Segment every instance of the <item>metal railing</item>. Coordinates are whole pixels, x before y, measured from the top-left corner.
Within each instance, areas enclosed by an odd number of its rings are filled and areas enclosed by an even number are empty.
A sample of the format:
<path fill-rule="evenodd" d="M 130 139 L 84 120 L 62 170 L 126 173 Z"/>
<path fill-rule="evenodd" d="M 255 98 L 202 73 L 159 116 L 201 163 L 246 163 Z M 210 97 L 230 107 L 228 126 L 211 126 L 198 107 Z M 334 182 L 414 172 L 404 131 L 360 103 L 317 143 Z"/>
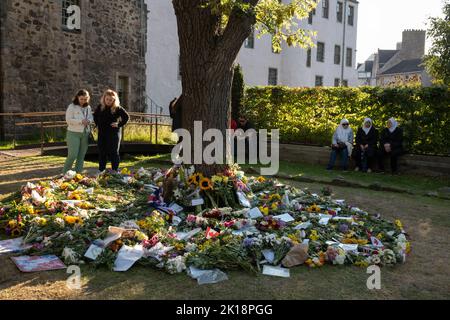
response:
<path fill-rule="evenodd" d="M 3 131 L 4 142 L 12 142 L 12 149 L 17 149 L 20 135 L 29 138 L 21 140 L 31 141 L 36 143 L 29 143 L 29 147 L 35 147 L 37 143 L 39 145 L 43 154 L 45 146 L 50 144 L 46 142 L 46 135 L 50 129 L 62 128 L 66 128 L 67 124 L 65 120 L 65 111 L 59 111 L 55 112 L 40 112 L 18 113 L 0 113 L 0 123 L 4 127 L 0 127 L 0 131 Z M 150 110 L 158 110 L 159 112 L 142 113 L 136 112 L 128 112 L 130 119 L 126 126 L 122 130 L 122 142 L 126 142 L 126 130 L 134 126 L 145 127 L 149 127 L 149 143 L 159 144 L 159 131 L 161 127 L 171 127 L 171 120 L 169 115 L 162 114 L 163 108 L 155 104 Z M 27 144 L 22 144 L 21 148 L 27 147 Z M 36 137 L 39 133 L 39 138 Z"/>

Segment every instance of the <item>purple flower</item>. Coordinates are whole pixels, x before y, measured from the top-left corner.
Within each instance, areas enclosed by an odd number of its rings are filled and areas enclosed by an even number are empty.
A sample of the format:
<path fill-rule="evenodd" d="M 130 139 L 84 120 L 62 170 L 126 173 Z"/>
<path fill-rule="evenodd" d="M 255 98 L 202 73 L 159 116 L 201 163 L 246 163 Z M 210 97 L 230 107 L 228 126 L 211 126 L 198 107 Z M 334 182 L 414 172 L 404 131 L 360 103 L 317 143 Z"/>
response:
<path fill-rule="evenodd" d="M 253 238 L 245 238 L 243 242 L 244 247 L 249 247 L 253 245 Z"/>
<path fill-rule="evenodd" d="M 342 233 L 347 233 L 349 229 L 348 225 L 346 224 L 341 224 L 339 227 L 339 231 Z"/>

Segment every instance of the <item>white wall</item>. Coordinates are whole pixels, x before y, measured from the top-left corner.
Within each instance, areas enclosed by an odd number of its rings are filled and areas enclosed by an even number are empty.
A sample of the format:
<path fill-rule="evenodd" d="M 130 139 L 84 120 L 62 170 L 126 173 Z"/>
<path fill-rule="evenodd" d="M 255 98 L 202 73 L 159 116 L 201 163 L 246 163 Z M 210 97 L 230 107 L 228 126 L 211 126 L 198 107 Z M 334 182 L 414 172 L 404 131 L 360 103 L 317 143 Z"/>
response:
<path fill-rule="evenodd" d="M 254 49 L 242 48 L 237 57 L 236 61 L 243 67 L 244 79 L 247 85 L 268 85 L 268 68 L 276 68 L 278 72 L 278 84 L 294 87 L 305 86 L 315 86 L 315 75 L 323 76 L 325 86 L 334 86 L 334 78 L 340 78 L 342 66 L 334 64 L 334 45 L 340 45 L 342 51 L 342 44 L 343 24 L 338 22 L 336 16 L 336 8 L 338 0 L 330 0 L 329 19 L 322 18 L 322 1 L 319 1 L 313 20 L 313 24 L 309 25 L 306 20 L 300 21 L 299 27 L 317 31 L 317 37 L 314 42 L 320 41 L 325 43 L 325 62 L 316 62 L 316 48 L 312 48 L 311 68 L 306 68 L 306 49 L 298 48 L 290 48 L 283 44 L 283 50 L 279 55 L 272 52 L 270 35 L 266 35 L 259 39 L 255 36 Z M 179 49 L 176 20 L 171 0 L 146 0 L 149 9 L 147 67 L 147 94 L 157 103 L 166 108 L 165 112 L 170 101 L 181 93 L 181 82 L 178 76 Z M 346 47 L 351 47 L 353 51 L 352 68 L 344 66 L 344 79 L 348 80 L 350 86 L 358 86 L 356 66 L 356 50 L 358 15 L 358 4 L 348 0 L 348 4 L 355 7 L 354 26 L 346 25 Z M 345 62 L 345 56 L 340 58 Z"/>

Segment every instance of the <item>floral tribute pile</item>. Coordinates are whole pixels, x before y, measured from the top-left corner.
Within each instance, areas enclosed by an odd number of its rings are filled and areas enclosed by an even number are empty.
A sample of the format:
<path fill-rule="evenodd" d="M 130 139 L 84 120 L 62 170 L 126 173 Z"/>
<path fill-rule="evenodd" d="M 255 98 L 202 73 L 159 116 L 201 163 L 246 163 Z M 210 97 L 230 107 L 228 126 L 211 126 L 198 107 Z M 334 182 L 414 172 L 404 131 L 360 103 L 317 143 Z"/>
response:
<path fill-rule="evenodd" d="M 0 203 L 0 227 L 8 238 L 22 237 L 28 249 L 20 254 L 34 255 L 55 254 L 67 264 L 91 263 L 97 266 L 106 265 L 117 271 L 125 271 L 135 263 L 158 267 L 170 273 L 182 272 L 191 266 L 200 269 L 241 269 L 259 273 L 264 265 L 291 267 L 302 264 L 312 268 L 321 266 L 350 264 L 358 266 L 378 265 L 387 266 L 405 262 L 410 246 L 400 221 L 391 222 L 381 219 L 379 214 L 371 214 L 358 208 L 346 205 L 345 200 L 333 200 L 328 189 L 319 195 L 262 177 L 248 177 L 236 167 L 209 178 L 189 168 L 179 166 L 167 170 L 142 168 L 134 173 L 126 169 L 119 173 L 105 173 L 97 177 L 88 177 L 70 172 L 53 180 L 24 185 L 20 192 Z"/>

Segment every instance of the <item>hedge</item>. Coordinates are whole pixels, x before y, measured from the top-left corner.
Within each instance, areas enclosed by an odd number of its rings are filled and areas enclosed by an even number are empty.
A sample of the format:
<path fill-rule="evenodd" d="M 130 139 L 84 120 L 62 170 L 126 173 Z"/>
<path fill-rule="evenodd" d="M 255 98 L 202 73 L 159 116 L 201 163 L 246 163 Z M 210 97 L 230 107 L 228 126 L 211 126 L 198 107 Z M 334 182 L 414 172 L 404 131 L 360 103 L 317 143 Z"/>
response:
<path fill-rule="evenodd" d="M 450 155 L 450 89 L 446 87 L 408 87 L 390 88 L 370 87 L 348 88 L 319 87 L 313 88 L 293 88 L 276 86 L 266 87 L 247 87 L 244 102 L 244 112 L 258 129 L 280 129 L 280 139 L 282 143 L 296 143 L 320 145 L 330 145 L 332 134 L 342 118 L 348 118 L 355 133 L 366 117 L 372 118 L 376 127 L 383 129 L 387 120 L 391 117 L 395 117 L 404 130 L 405 150 L 410 153 L 425 154 Z"/>

